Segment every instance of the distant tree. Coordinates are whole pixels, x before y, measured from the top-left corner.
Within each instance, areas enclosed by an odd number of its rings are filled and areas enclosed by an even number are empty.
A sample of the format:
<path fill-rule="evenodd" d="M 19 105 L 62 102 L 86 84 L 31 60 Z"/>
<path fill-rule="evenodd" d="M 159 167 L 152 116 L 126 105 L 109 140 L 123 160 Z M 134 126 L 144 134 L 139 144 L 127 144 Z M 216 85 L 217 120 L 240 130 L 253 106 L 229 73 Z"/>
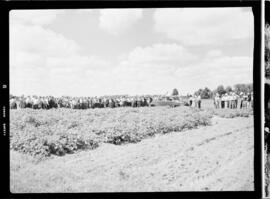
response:
<path fill-rule="evenodd" d="M 253 92 L 253 84 L 247 84 L 246 87 L 248 92 Z"/>
<path fill-rule="evenodd" d="M 245 93 L 254 91 L 253 90 L 253 84 L 236 84 L 235 86 L 234 84 L 234 89 L 237 94 L 241 93 L 241 92 Z"/>
<path fill-rule="evenodd" d="M 198 91 L 194 92 L 195 95 L 202 95 L 203 89 L 200 88 Z"/>
<path fill-rule="evenodd" d="M 227 93 L 226 92 L 226 90 L 225 90 L 223 85 L 219 85 L 216 90 L 216 92 L 220 95 Z"/>
<path fill-rule="evenodd" d="M 225 90 L 226 90 L 227 93 L 232 92 L 232 90 L 233 90 L 231 86 L 227 86 Z"/>
<path fill-rule="evenodd" d="M 212 92 L 209 88 L 205 87 L 205 89 L 203 91 L 203 97 L 201 98 L 205 99 L 208 99 L 212 97 Z"/>
<path fill-rule="evenodd" d="M 175 88 L 174 87 L 172 94 L 173 96 L 178 95 L 179 95 L 179 93 L 177 89 Z"/>
<path fill-rule="evenodd" d="M 200 95 L 202 99 L 207 99 L 211 98 L 212 94 L 212 92 L 209 88 L 205 87 L 204 89 L 200 89 L 193 94 L 197 95 Z"/>

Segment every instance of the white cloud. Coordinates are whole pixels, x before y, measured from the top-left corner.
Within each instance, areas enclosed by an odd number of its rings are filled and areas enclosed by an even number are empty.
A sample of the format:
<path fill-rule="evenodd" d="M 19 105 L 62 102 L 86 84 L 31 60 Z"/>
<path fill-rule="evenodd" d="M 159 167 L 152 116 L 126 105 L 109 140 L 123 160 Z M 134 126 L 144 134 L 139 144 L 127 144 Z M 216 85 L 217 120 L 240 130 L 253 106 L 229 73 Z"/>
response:
<path fill-rule="evenodd" d="M 213 50 L 209 51 L 206 55 L 208 57 L 216 57 L 221 55 L 222 54 L 221 50 Z"/>
<path fill-rule="evenodd" d="M 218 85 L 222 84 L 225 86 L 232 86 L 238 83 L 253 83 L 253 59 L 249 57 L 243 56 L 226 56 L 221 54 L 217 56 L 213 57 L 211 51 L 201 60 L 201 61 L 195 64 L 189 66 L 185 68 L 180 68 L 176 71 L 176 75 L 181 79 L 182 79 L 183 85 L 189 84 L 193 89 L 194 91 L 198 89 L 206 86 L 211 89 L 215 89 Z"/>
<path fill-rule="evenodd" d="M 175 74 L 178 68 L 186 67 L 186 65 L 197 60 L 197 57 L 194 56 L 184 48 L 182 46 L 172 43 L 159 43 L 151 46 L 143 47 L 137 47 L 127 55 L 126 59 L 119 64 L 111 73 L 115 83 L 113 89 L 118 91 L 122 93 L 139 94 L 163 94 L 174 87 L 177 82 Z"/>
<path fill-rule="evenodd" d="M 51 57 L 47 58 L 47 63 L 46 61 L 47 66 L 53 74 L 54 73 L 74 73 L 79 72 L 78 76 L 79 75 L 83 75 L 82 74 L 87 71 L 91 71 L 94 73 L 97 71 L 108 69 L 109 66 L 110 68 L 110 64 L 106 61 L 96 56 L 82 56 L 77 54 L 69 57 Z"/>
<path fill-rule="evenodd" d="M 252 80 L 252 58 L 246 57 L 240 57 L 223 55 L 221 50 L 217 48 L 205 53 L 201 53 L 204 57 L 199 56 L 175 41 L 162 40 L 164 43 L 156 43 L 149 46 L 138 46 L 129 52 L 126 50 L 124 55 L 114 59 L 102 57 L 92 54 L 81 54 L 84 49 L 80 47 L 76 41 L 67 38 L 63 35 L 55 32 L 42 25 L 50 23 L 53 17 L 42 22 L 26 23 L 27 20 L 18 21 L 14 24 L 11 20 L 10 33 L 10 82 L 12 94 L 22 94 L 53 95 L 57 96 L 61 95 L 88 96 L 110 94 L 164 94 L 176 87 L 182 95 L 205 86 L 211 88 L 215 88 L 217 84 L 232 85 L 236 83 L 249 82 Z M 141 18 L 142 11 L 137 9 L 125 10 L 116 12 L 108 10 L 101 10 L 106 18 L 113 19 L 110 27 L 106 29 L 113 34 L 120 34 L 128 30 L 137 20 Z M 168 21 L 171 25 L 175 25 L 175 20 Z M 122 14 L 128 12 L 137 11 L 132 14 Z M 215 38 L 209 41 L 214 41 L 217 35 L 210 35 Z M 188 20 L 194 21 L 192 16 Z M 210 20 L 209 25 L 214 23 Z M 203 26 L 204 19 L 200 25 Z M 122 18 L 117 18 L 120 14 Z M 114 20 L 113 15 L 117 16 Z"/>
<path fill-rule="evenodd" d="M 175 9 L 169 8 L 171 9 L 157 9 L 154 14 L 154 20 L 155 22 L 154 29 L 158 32 L 165 34 L 169 38 L 174 40 L 179 41 L 184 44 L 192 45 L 213 44 L 223 44 L 226 42 L 237 39 L 243 39 L 253 37 L 253 16 L 251 10 L 248 12 L 243 10 L 239 8 L 193 8 Z"/>
<path fill-rule="evenodd" d="M 20 65 L 27 66 L 31 66 L 35 63 L 41 62 L 42 57 L 40 55 L 27 52 L 21 51 L 15 51 L 11 50 L 10 59 L 10 63 L 14 69 L 15 68 L 20 67 Z"/>
<path fill-rule="evenodd" d="M 143 17 L 142 9 L 102 9 L 100 12 L 99 24 L 101 28 L 114 35 L 118 35 L 124 33 L 140 19 Z"/>
<path fill-rule="evenodd" d="M 72 95 L 76 96 L 87 95 L 91 95 L 88 93 L 95 93 L 96 91 L 91 90 L 91 86 L 97 84 L 100 86 L 101 81 L 104 80 L 104 82 L 110 81 L 109 77 L 104 76 L 109 76 L 110 64 L 98 57 L 94 56 L 82 56 L 77 54 L 69 57 L 43 57 L 35 56 L 35 54 L 17 53 L 17 58 L 15 57 L 10 66 L 10 71 L 11 93 L 19 94 L 28 93 L 40 95 L 53 95 L 57 96 L 64 95 Z M 103 89 L 99 92 L 103 92 L 107 89 Z M 34 59 L 30 59 L 32 54 Z"/>
<path fill-rule="evenodd" d="M 46 29 L 40 26 L 35 26 L 21 25 L 12 25 L 10 28 L 10 48 L 12 52 L 18 52 L 20 51 L 32 53 L 37 53 L 41 55 L 54 56 L 69 56 L 77 52 L 80 48 L 75 41 L 66 38 L 62 35 L 54 32 L 48 29 Z"/>
<path fill-rule="evenodd" d="M 191 62 L 195 61 L 197 58 L 181 46 L 173 43 L 169 44 L 159 43 L 151 46 L 143 47 L 138 47 L 133 50 L 128 54 L 126 59 L 121 62 L 119 66 L 115 69 L 116 75 L 120 75 L 124 74 L 125 77 L 130 76 L 126 79 L 132 79 L 136 73 L 136 79 L 139 73 L 144 78 L 145 74 L 166 75 L 171 74 L 171 75 L 175 72 L 178 67 L 184 67 Z"/>
<path fill-rule="evenodd" d="M 252 83 L 252 74 L 253 62 L 252 58 L 244 56 L 226 56 L 218 49 L 210 51 L 202 58 L 192 57 L 188 51 L 179 45 L 173 44 L 156 44 L 152 46 L 137 48 L 130 52 L 125 61 L 122 61 L 120 65 L 111 71 L 111 77 L 106 77 L 106 81 L 111 83 L 107 85 L 109 91 L 118 93 L 141 94 L 164 94 L 167 92 L 171 92 L 173 88 L 177 88 L 181 94 L 192 93 L 200 88 L 207 87 L 211 89 L 215 89 L 220 84 L 233 86 L 234 84 L 241 83 Z M 163 49 L 169 53 L 157 53 L 162 49 Z M 170 49 L 175 49 L 175 54 L 173 50 L 167 50 Z"/>
<path fill-rule="evenodd" d="M 194 59 L 195 56 L 190 53 L 184 48 L 181 46 L 174 43 L 167 44 L 159 43 L 148 47 L 142 48 L 144 47 L 138 47 L 129 54 L 129 61 L 137 63 L 150 62 L 169 63 L 173 63 L 178 62 L 175 64 L 183 64 L 189 61 Z"/>
<path fill-rule="evenodd" d="M 55 20 L 57 16 L 62 14 L 65 12 L 62 10 L 11 10 L 10 15 L 10 19 L 12 22 L 13 23 L 17 24 L 44 25 L 49 24 Z"/>
<path fill-rule="evenodd" d="M 98 73 L 110 65 L 107 62 L 96 56 L 92 55 L 84 56 L 80 54 L 81 48 L 74 40 L 69 39 L 62 35 L 40 25 L 45 23 L 45 18 L 41 24 L 41 21 L 38 25 L 35 23 L 25 23 L 25 20 L 20 22 L 11 20 L 10 31 L 10 79 L 11 93 L 16 94 L 56 95 L 57 96 L 64 94 L 79 94 L 87 89 L 88 76 L 86 76 L 88 70 Z M 50 23 L 48 19 L 46 23 Z"/>

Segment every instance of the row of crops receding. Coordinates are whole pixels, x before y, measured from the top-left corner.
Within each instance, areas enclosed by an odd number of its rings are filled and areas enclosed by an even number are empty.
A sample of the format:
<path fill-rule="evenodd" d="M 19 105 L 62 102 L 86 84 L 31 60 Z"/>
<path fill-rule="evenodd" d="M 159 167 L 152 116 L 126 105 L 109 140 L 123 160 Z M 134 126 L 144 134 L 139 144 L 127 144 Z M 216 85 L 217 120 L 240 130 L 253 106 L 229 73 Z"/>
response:
<path fill-rule="evenodd" d="M 239 111 L 233 110 L 224 111 L 222 115 L 221 112 L 213 110 L 200 110 L 195 108 L 185 107 L 172 108 L 162 107 L 145 107 L 143 108 L 135 108 L 102 109 L 84 110 L 61 109 L 41 110 L 26 109 L 18 110 L 11 110 L 10 117 L 10 148 L 14 150 L 35 156 L 43 157 L 53 155 L 62 155 L 80 150 L 91 149 L 95 149 L 102 143 L 110 143 L 118 145 L 129 143 L 136 143 L 145 138 L 150 137 L 156 134 L 164 134 L 172 132 L 180 132 L 187 129 L 191 129 L 211 124 L 211 118 L 214 114 L 223 117 L 237 117 L 241 116 L 245 117 L 253 113 L 252 111 L 244 110 Z"/>

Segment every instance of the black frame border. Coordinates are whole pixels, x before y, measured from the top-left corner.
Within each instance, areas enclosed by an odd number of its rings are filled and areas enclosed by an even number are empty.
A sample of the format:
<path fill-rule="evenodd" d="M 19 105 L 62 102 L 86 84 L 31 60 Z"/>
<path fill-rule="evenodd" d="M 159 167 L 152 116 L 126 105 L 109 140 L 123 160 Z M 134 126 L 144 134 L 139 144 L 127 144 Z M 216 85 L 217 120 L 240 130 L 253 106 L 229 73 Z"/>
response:
<path fill-rule="evenodd" d="M 262 163 L 261 138 L 262 134 L 261 117 L 261 96 L 262 92 L 261 83 L 261 70 L 261 44 L 262 38 L 261 28 L 262 24 L 261 13 L 261 0 L 242 0 L 218 1 L 220 0 L 204 1 L 171 0 L 169 1 L 162 0 L 142 1 L 135 0 L 127 1 L 78 1 L 38 1 L 10 1 L 0 2 L 0 22 L 1 32 L 0 43 L 2 66 L 0 75 L 1 87 L 0 92 L 2 113 L 1 118 L 0 150 L 2 154 L 1 168 L 1 179 L 2 183 L 0 196 L 11 198 L 64 198 L 68 197 L 77 198 L 127 198 L 173 198 L 177 197 L 192 198 L 214 198 L 243 197 L 262 198 Z M 166 8 L 186 7 L 251 7 L 254 15 L 254 41 L 253 64 L 254 109 L 254 191 L 227 191 L 195 192 L 156 192 L 146 193 L 142 192 L 138 193 L 48 193 L 14 194 L 10 192 L 9 187 L 9 158 L 9 11 L 13 9 L 67 9 L 90 8 L 98 9 L 101 8 Z"/>

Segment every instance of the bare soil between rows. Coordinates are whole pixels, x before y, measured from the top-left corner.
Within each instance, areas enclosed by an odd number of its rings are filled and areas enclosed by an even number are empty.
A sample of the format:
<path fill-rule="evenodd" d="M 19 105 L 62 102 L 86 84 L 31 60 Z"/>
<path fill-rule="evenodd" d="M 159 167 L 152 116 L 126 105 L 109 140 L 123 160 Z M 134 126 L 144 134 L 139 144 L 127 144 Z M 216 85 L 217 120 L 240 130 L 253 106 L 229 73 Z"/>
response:
<path fill-rule="evenodd" d="M 157 135 L 135 144 L 128 144 L 119 146 L 111 144 L 103 144 L 98 148 L 94 150 L 83 151 L 61 157 L 55 156 L 37 163 L 32 157 L 13 151 L 10 152 L 10 188 L 12 193 L 78 192 L 131 192 L 164 191 L 254 191 L 254 139 L 253 116 L 249 117 L 225 118 L 214 117 L 212 120 L 212 125 L 182 132 L 176 132 L 163 135 Z"/>

